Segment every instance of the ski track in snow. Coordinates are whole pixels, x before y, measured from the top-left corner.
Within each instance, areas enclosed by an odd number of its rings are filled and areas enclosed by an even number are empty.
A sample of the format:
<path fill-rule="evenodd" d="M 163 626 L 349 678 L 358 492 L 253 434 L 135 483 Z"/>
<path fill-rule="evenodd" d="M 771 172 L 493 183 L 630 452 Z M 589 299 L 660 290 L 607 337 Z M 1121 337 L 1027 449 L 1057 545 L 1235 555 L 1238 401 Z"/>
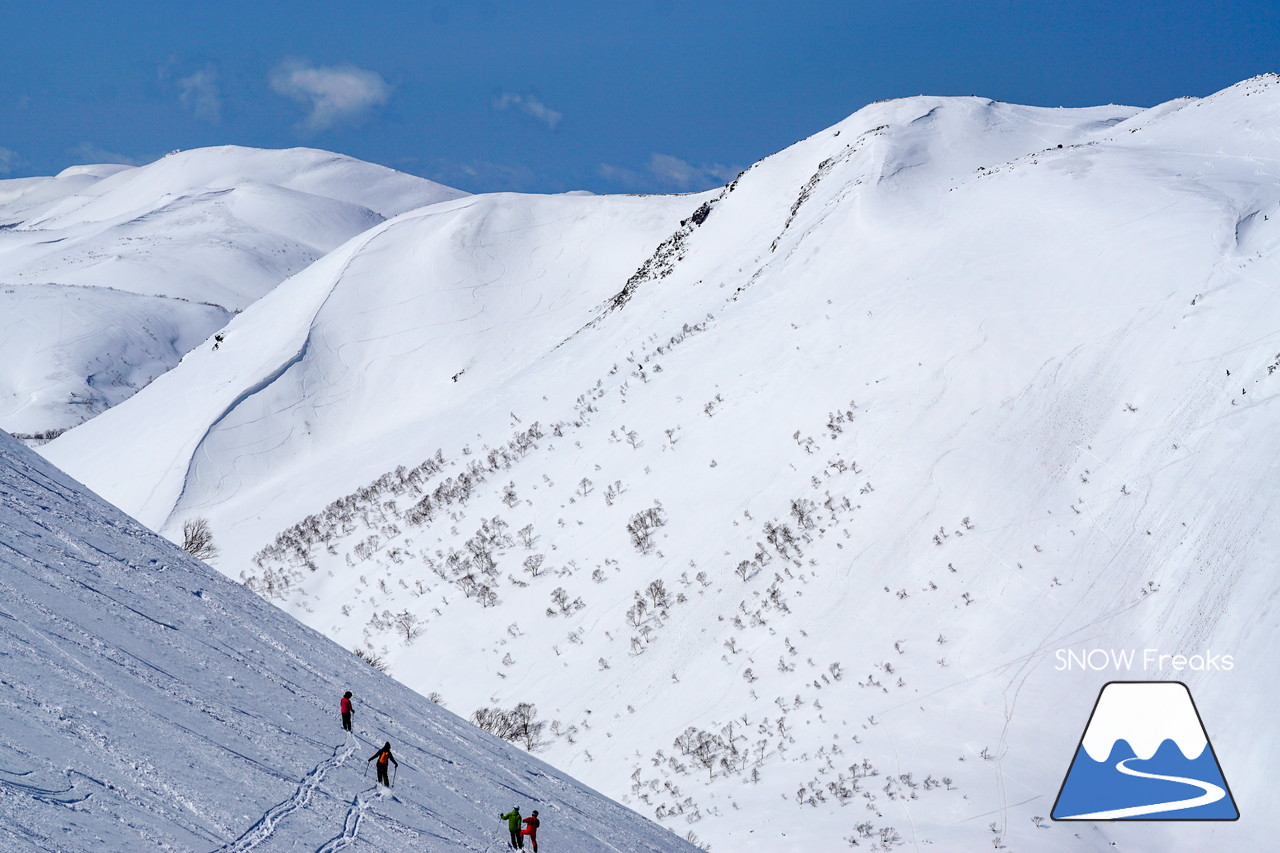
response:
<path fill-rule="evenodd" d="M 356 742 L 352 740 L 339 747 L 335 747 L 333 755 L 317 764 L 302 780 L 289 798 L 268 810 L 259 821 L 233 842 L 217 849 L 214 853 L 246 853 L 257 848 L 274 834 L 281 822 L 297 811 L 309 805 L 314 794 L 328 771 L 340 766 L 355 753 Z M 347 822 L 352 833 L 347 837 L 345 825 L 343 835 L 336 839 L 342 841 L 342 845 L 326 849 L 333 850 L 341 849 L 358 829 L 360 813 L 352 825 L 349 812 Z"/>
<path fill-rule="evenodd" d="M 325 842 L 317 849 L 316 853 L 334 853 L 349 846 L 356 838 L 368 807 L 367 798 L 371 792 L 365 791 L 355 795 L 345 816 L 342 832 L 337 836 Z"/>
<path fill-rule="evenodd" d="M 32 784 L 23 783 L 0 778 L 0 790 L 9 790 L 20 794 L 29 796 L 37 801 L 60 806 L 70 806 L 84 802 L 92 796 L 92 792 L 77 796 L 76 786 L 69 777 L 76 771 L 68 771 L 68 783 L 66 788 L 56 789 L 47 788 Z M 29 776 L 31 772 L 19 773 L 0 769 L 0 773 L 22 777 Z M 72 799 L 62 799 L 67 795 L 72 795 Z M 98 782 L 86 776 L 91 781 Z"/>
<path fill-rule="evenodd" d="M 693 851 L 686 841 L 593 793 L 501 740 L 483 734 L 369 667 L 79 489 L 4 433 L 0 433 L 0 818 L 0 851 L 16 853 L 155 850 L 230 853 L 444 850 L 495 850 L 497 801 L 537 802 L 554 815 L 558 802 L 581 818 L 564 824 L 558 847 L 564 851 L 607 850 L 621 833 L 625 850 Z M 349 759 L 386 741 L 395 743 L 407 776 L 395 793 L 373 787 Z M 363 735 L 338 736 L 334 727 L 338 688 L 349 687 L 362 698 Z"/>

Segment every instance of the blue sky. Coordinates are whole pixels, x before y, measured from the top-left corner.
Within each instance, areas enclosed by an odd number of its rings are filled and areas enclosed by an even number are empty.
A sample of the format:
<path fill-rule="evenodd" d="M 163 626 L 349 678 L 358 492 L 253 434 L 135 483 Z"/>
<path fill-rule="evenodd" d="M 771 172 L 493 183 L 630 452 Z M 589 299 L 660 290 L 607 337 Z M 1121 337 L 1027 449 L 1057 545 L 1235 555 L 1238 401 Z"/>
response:
<path fill-rule="evenodd" d="M 938 0 L 739 2 L 496 0 L 340 3 L 317 0 L 126 2 L 6 0 L 0 7 L 0 178 L 47 174 L 84 162 L 146 162 L 175 149 L 227 144 L 277 148 L 303 145 L 337 151 L 474 191 L 685 191 L 719 184 L 754 161 L 832 124 L 873 100 L 919 94 L 974 95 L 1039 106 L 1152 105 L 1181 95 L 1206 95 L 1247 77 L 1280 69 L 1280 3 L 1167 0 L 1050 3 Z"/>

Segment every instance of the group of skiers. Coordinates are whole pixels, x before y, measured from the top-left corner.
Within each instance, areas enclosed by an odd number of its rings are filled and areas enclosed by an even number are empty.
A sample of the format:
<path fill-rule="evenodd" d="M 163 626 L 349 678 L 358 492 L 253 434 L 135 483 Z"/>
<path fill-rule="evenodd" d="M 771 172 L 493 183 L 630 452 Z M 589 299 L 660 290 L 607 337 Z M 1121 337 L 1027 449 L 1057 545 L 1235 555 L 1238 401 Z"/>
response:
<path fill-rule="evenodd" d="M 507 821 L 510 834 L 510 846 L 514 849 L 523 849 L 523 837 L 528 835 L 534 853 L 538 850 L 536 833 L 540 823 L 537 810 L 533 810 L 530 817 L 522 819 L 519 808 L 515 807 L 510 812 L 500 815 L 499 819 Z"/>
<path fill-rule="evenodd" d="M 372 756 L 367 759 L 366 764 L 377 759 L 377 783 L 389 787 L 391 786 L 391 781 L 388 775 L 388 764 L 394 764 L 398 770 L 398 762 L 392 754 L 389 740 Z M 353 695 L 351 691 L 346 691 L 340 701 L 340 709 L 342 728 L 348 732 L 352 732 L 352 718 L 354 711 L 352 700 Z"/>
<path fill-rule="evenodd" d="M 537 830 L 540 824 L 537 810 L 533 810 L 530 817 L 522 819 L 519 808 L 515 807 L 508 813 L 500 815 L 499 819 L 507 821 L 510 834 L 510 846 L 514 849 L 524 849 L 523 837 L 528 835 L 533 853 L 537 853 Z M 388 776 L 388 764 L 394 764 L 398 770 L 398 762 L 392 754 L 389 740 L 384 746 L 366 760 L 367 764 L 377 759 L 377 783 L 389 787 L 392 783 Z M 348 732 L 353 731 L 351 722 L 354 711 L 352 703 L 352 691 L 346 691 L 340 701 L 340 710 L 343 729 Z"/>

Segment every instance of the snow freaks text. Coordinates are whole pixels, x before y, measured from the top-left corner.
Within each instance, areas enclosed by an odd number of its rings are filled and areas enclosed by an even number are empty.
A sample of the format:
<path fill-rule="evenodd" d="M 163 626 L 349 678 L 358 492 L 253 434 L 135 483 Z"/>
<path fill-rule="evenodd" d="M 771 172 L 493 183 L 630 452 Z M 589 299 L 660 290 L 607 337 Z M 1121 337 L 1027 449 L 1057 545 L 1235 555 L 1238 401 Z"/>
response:
<path fill-rule="evenodd" d="M 1133 649 L 1114 649 L 1095 648 L 1091 649 L 1058 649 L 1055 653 L 1055 671 L 1130 671 L 1137 669 L 1148 672 L 1185 672 L 1230 671 L 1236 666 L 1232 655 L 1215 653 L 1210 650 L 1189 655 L 1165 653 L 1155 648 Z"/>

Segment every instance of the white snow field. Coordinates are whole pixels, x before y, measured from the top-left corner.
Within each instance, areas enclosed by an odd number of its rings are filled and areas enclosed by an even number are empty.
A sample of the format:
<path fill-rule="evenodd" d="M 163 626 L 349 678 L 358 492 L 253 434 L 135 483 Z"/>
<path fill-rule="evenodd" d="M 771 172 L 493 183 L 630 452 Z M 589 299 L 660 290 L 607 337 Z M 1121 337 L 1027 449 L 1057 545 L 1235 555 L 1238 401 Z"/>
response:
<path fill-rule="evenodd" d="M 876 104 L 750 168 L 724 190 L 686 197 L 477 196 L 409 213 L 366 232 L 286 282 L 230 322 L 220 351 L 201 348 L 136 396 L 41 450 L 152 528 L 174 537 L 188 518 L 207 516 L 224 553 L 214 564 L 343 645 L 384 655 L 395 677 L 462 714 L 529 701 L 549 725 L 541 756 L 713 850 L 1182 851 L 1265 849 L 1280 827 L 1268 781 L 1274 762 L 1280 457 L 1280 84 L 1264 76 L 1207 97 L 1141 108 L 1041 109 L 968 98 L 913 98 Z M 1189 686 L 1243 817 L 1236 822 L 1053 824 L 1047 817 L 1102 684 L 1115 680 L 1182 680 Z M 1065 668 L 1090 649 L 1137 652 L 1130 667 Z"/>
<path fill-rule="evenodd" d="M 343 156 L 309 149 L 270 151 L 229 146 L 177 152 L 143 167 L 75 166 L 53 177 L 0 180 L 0 428 L 29 435 L 68 428 L 129 397 L 279 282 L 354 235 L 405 210 L 464 195 L 439 184 Z"/>
<path fill-rule="evenodd" d="M 506 848 L 506 824 L 497 817 L 514 806 L 540 812 L 539 843 L 552 851 L 694 851 L 693 846 L 523 752 L 442 710 L 131 520 L 0 432 L 0 848 L 8 853 L 180 851 L 388 851 L 495 851 Z M 391 792 L 376 790 L 366 760 L 388 740 L 398 762 Z M 340 730 L 337 700 L 346 688 L 355 693 L 354 737 Z"/>

